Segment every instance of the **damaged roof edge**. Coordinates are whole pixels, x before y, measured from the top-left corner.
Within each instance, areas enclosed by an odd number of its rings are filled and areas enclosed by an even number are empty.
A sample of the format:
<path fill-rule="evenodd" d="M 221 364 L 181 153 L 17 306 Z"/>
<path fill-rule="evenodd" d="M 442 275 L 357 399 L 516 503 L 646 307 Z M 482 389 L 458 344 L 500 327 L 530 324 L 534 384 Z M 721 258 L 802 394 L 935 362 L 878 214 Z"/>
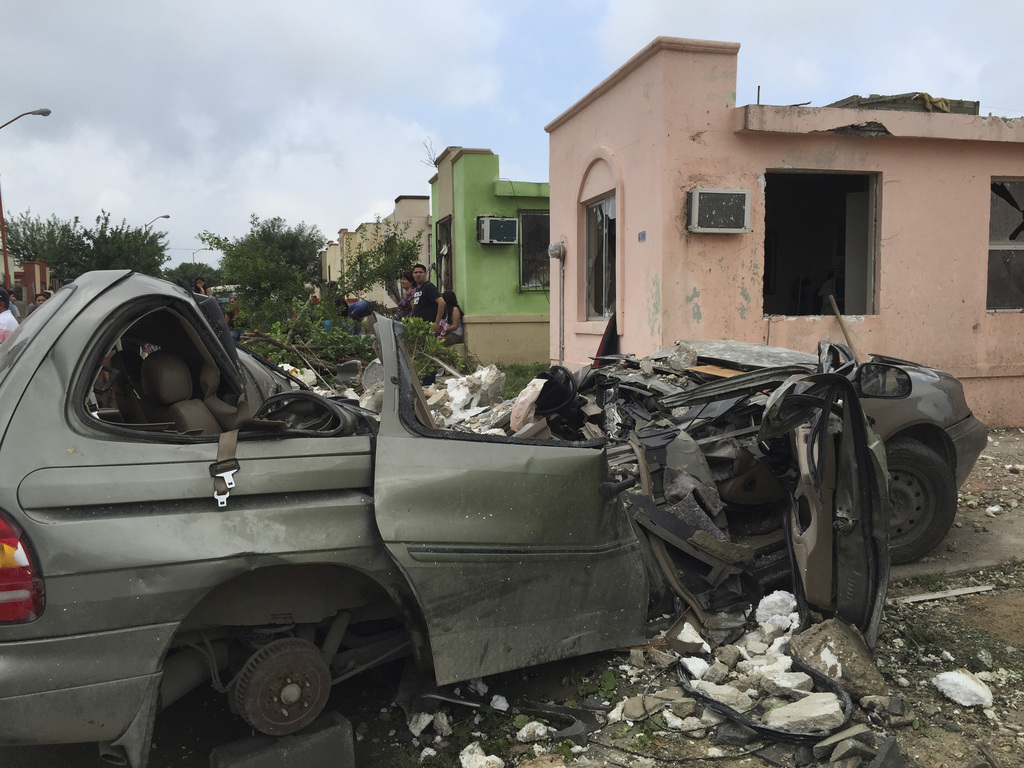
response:
<path fill-rule="evenodd" d="M 1024 143 L 1024 118 L 985 117 L 959 114 L 906 112 L 881 109 L 853 109 L 846 107 L 803 107 L 760 105 L 748 105 L 734 109 L 736 132 L 788 134 L 841 133 L 864 124 L 875 127 L 870 135 L 877 136 L 887 134 L 894 137 Z M 863 135 L 855 130 L 852 135 Z"/>

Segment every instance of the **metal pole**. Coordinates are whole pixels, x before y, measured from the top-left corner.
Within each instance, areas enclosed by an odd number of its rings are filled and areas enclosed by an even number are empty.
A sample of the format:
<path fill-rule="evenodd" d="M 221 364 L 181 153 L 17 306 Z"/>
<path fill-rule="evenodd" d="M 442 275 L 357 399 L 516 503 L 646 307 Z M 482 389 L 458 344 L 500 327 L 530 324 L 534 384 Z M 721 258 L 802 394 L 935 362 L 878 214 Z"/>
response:
<path fill-rule="evenodd" d="M 4 287 L 9 292 L 11 287 L 9 265 L 5 228 L 2 199 L 2 195 L 0 195 L 0 247 L 2 247 L 4 278 Z"/>
<path fill-rule="evenodd" d="M 0 248 L 2 248 L 3 257 L 4 279 L 4 288 L 9 291 L 11 287 L 8 254 L 6 244 L 5 226 L 3 213 L 2 198 L 0 198 Z M 43 108 L 23 113 L 11 119 L 0 125 L 0 129 L 4 128 L 22 117 L 32 115 L 45 117 L 51 115 L 51 110 L 47 108 Z"/>

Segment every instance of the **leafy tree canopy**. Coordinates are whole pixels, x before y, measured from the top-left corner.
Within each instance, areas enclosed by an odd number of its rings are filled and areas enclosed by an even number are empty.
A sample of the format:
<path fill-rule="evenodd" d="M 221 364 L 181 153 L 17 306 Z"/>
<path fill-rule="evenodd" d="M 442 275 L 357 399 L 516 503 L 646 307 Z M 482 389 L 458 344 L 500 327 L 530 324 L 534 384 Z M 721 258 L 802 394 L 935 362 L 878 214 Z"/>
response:
<path fill-rule="evenodd" d="M 161 266 L 167 261 L 165 233 L 142 227 L 131 227 L 123 218 L 120 224 L 112 225 L 109 212 L 103 211 L 96 217 L 94 227 L 84 227 L 77 217 L 70 221 L 65 221 L 52 214 L 46 221 L 28 211 L 13 218 L 8 213 L 6 231 L 8 250 L 16 263 L 32 260 L 45 260 L 58 279 L 73 279 L 88 271 L 100 269 L 128 269 L 156 276 L 161 276 Z"/>
<path fill-rule="evenodd" d="M 389 219 L 382 220 L 378 217 L 368 238 L 360 243 L 360 249 L 345 263 L 345 271 L 338 281 L 339 290 L 346 295 L 362 295 L 377 286 L 385 288 L 396 304 L 401 297 L 398 281 L 401 272 L 410 270 L 420 257 L 420 239 L 422 231 L 411 237 L 406 236 L 410 226 L 408 222 L 397 223 Z"/>
<path fill-rule="evenodd" d="M 302 223 L 290 228 L 280 216 L 262 220 L 254 213 L 251 218 L 251 230 L 244 237 L 230 239 L 204 230 L 197 238 L 208 246 L 222 252 L 221 268 L 223 282 L 238 285 L 237 293 L 254 327 L 268 327 L 291 316 L 293 299 L 306 299 L 313 288 L 321 284 L 321 268 L 318 254 L 326 242 L 318 228 Z"/>
<path fill-rule="evenodd" d="M 202 262 L 194 262 L 190 261 L 163 270 L 163 278 L 190 288 L 198 276 L 205 279 L 207 286 L 212 288 L 225 283 L 220 266 L 212 266 Z"/>

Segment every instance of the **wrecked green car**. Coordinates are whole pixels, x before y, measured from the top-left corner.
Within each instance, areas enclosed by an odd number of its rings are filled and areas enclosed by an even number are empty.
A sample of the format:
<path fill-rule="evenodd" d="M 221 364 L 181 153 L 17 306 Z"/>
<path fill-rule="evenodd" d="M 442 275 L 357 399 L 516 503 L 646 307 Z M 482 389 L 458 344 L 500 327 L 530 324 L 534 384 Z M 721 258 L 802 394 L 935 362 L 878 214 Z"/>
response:
<path fill-rule="evenodd" d="M 350 401 L 307 392 L 236 351 L 215 302 L 162 281 L 123 270 L 86 274 L 39 307 L 0 348 L 0 681 L 0 742 L 13 745 L 96 741 L 107 756 L 139 768 L 146 764 L 155 714 L 198 685 L 213 684 L 253 728 L 272 735 L 292 734 L 317 718 L 333 686 L 371 667 L 407 654 L 440 685 L 646 640 L 649 619 L 682 604 L 698 625 L 713 629 L 717 615 L 740 616 L 768 589 L 782 583 L 817 613 L 838 616 L 875 642 L 888 578 L 884 451 L 866 424 L 854 383 L 839 375 L 771 367 L 690 390 L 682 412 L 729 413 L 690 435 L 682 422 L 656 425 L 660 437 L 547 439 L 484 435 L 437 427 L 402 343 L 402 326 L 380 317 L 374 326 L 384 374 L 383 406 L 373 415 Z M 877 397 L 899 397 L 900 370 L 874 363 L 861 373 L 887 383 L 872 390 Z"/>

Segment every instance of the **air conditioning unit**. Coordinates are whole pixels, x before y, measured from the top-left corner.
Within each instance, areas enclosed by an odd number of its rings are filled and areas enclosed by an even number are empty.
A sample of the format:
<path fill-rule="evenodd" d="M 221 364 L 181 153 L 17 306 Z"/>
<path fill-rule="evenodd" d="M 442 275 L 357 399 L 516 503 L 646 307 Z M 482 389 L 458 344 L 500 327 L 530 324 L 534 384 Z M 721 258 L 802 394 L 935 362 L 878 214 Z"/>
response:
<path fill-rule="evenodd" d="M 689 194 L 687 230 L 696 233 L 718 233 L 725 234 L 750 232 L 750 192 L 746 190 L 720 189 L 709 189 L 701 188 L 692 190 Z"/>
<path fill-rule="evenodd" d="M 477 225 L 478 242 L 482 244 L 518 244 L 518 218 L 512 218 L 482 216 L 477 216 Z"/>

